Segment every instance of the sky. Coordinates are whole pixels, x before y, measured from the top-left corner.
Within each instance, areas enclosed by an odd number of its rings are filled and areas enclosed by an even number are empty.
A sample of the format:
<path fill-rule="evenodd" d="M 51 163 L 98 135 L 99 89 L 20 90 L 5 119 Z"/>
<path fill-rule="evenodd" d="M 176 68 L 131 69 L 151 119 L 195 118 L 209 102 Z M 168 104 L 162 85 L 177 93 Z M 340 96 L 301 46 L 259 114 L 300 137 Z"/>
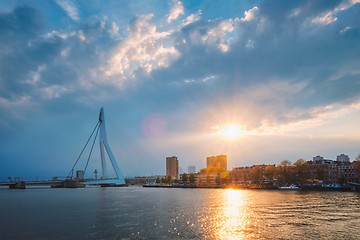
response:
<path fill-rule="evenodd" d="M 332 160 L 342 153 L 349 155 L 352 162 L 360 152 L 360 0 L 242 1 L 185 1 L 170 0 L 126 1 L 52 0 L 18 1 L 0 0 L 0 181 L 10 176 L 28 179 L 67 175 L 98 120 L 99 109 L 103 107 L 106 115 L 151 153 L 163 167 L 158 174 L 165 174 L 165 156 L 177 156 L 184 173 L 192 164 L 198 170 L 206 166 L 206 157 L 223 154 L 228 155 L 228 168 L 258 164 L 278 164 L 285 159 L 295 162 L 299 157 L 310 161 L 316 154 Z"/>

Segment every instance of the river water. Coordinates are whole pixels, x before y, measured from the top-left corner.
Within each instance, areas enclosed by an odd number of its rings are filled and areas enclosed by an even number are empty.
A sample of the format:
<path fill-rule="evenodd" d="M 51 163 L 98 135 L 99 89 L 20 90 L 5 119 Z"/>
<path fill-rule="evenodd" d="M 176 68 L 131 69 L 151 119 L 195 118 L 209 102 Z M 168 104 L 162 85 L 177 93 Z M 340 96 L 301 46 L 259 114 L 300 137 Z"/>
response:
<path fill-rule="evenodd" d="M 265 190 L 202 189 L 182 189 L 144 188 L 135 186 L 120 188 L 47 189 L 34 189 L 18 190 L 0 189 L 0 239 L 160 239 L 318 239 L 360 239 L 360 194 L 349 192 L 308 192 Z"/>

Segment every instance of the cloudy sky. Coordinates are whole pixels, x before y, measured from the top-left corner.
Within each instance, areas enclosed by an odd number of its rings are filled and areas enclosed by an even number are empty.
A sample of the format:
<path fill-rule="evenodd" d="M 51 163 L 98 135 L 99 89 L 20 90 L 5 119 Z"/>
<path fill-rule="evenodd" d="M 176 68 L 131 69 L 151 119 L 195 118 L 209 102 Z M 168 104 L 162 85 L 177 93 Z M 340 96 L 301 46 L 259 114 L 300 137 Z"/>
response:
<path fill-rule="evenodd" d="M 176 155 L 185 173 L 188 165 L 195 165 L 198 170 L 205 166 L 206 156 L 228 154 L 228 167 L 267 163 L 276 164 L 285 159 L 295 162 L 299 157 L 309 160 L 317 154 L 333 160 L 339 153 L 346 153 L 353 161 L 360 152 L 360 0 L 288 1 L 178 1 L 174 0 L 124 1 L 53 0 L 19 1 L 0 0 L 0 180 L 16 176 L 27 178 L 61 176 L 68 173 L 98 120 L 99 108 L 104 107 L 106 115 L 149 151 L 163 166 L 159 173 L 165 174 L 165 157 Z"/>

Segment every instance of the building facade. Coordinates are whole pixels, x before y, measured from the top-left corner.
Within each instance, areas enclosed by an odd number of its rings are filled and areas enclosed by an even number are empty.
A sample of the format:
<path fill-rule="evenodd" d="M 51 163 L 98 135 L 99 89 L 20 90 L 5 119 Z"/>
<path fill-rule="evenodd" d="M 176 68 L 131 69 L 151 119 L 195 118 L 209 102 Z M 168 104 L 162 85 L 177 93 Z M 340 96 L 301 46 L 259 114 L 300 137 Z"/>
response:
<path fill-rule="evenodd" d="M 219 156 L 215 156 L 207 157 L 207 168 L 225 168 L 223 169 L 227 170 L 227 155 L 217 155 Z"/>
<path fill-rule="evenodd" d="M 232 182 L 236 184 L 247 185 L 252 183 L 252 176 L 250 173 L 253 168 L 253 166 L 245 166 L 241 167 L 234 167 L 230 174 Z"/>
<path fill-rule="evenodd" d="M 322 180 L 328 183 L 339 183 L 341 178 L 346 182 L 358 182 L 359 178 L 354 165 L 354 162 L 350 162 L 350 158 L 346 154 L 341 154 L 337 156 L 337 161 L 327 159 L 323 159 L 321 156 L 314 157 L 312 161 L 308 161 L 309 168 L 308 173 L 309 179 L 318 179 L 317 171 L 322 171 L 324 176 Z"/>
<path fill-rule="evenodd" d="M 341 154 L 337 156 L 337 161 L 340 162 L 350 162 L 350 158 L 347 156 L 349 155 Z"/>
<path fill-rule="evenodd" d="M 173 178 L 178 179 L 179 177 L 179 162 L 176 156 L 171 156 L 173 157 L 166 157 L 166 176 L 171 175 Z"/>
<path fill-rule="evenodd" d="M 188 166 L 188 171 L 189 175 L 191 173 L 196 173 L 196 167 L 194 166 Z"/>

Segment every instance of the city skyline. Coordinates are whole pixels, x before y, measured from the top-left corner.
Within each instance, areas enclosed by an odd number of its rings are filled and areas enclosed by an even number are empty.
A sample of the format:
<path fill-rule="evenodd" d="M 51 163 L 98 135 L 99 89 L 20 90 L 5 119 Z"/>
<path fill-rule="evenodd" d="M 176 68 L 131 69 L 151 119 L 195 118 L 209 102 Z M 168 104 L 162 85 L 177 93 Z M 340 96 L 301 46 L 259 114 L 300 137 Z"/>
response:
<path fill-rule="evenodd" d="M 207 157 L 226 153 L 228 169 L 238 166 L 278 163 L 285 159 L 295 162 L 299 157 L 307 160 L 318 155 L 328 158 L 344 153 L 353 161 L 360 152 L 360 71 L 359 67 L 360 59 L 360 2 L 355 0 L 323 1 L 176 1 L 85 1 L 81 0 L 17 1 L 0 0 L 0 181 L 15 176 L 26 178 L 61 176 L 67 175 L 98 119 L 98 110 L 103 106 L 108 117 L 150 152 L 162 167 L 158 173 L 166 172 L 163 162 L 165 156 L 178 156 L 185 172 L 187 165 L 202 169 Z M 100 154 L 94 149 L 92 165 L 100 163 Z M 95 171 L 91 168 L 89 174 Z"/>

